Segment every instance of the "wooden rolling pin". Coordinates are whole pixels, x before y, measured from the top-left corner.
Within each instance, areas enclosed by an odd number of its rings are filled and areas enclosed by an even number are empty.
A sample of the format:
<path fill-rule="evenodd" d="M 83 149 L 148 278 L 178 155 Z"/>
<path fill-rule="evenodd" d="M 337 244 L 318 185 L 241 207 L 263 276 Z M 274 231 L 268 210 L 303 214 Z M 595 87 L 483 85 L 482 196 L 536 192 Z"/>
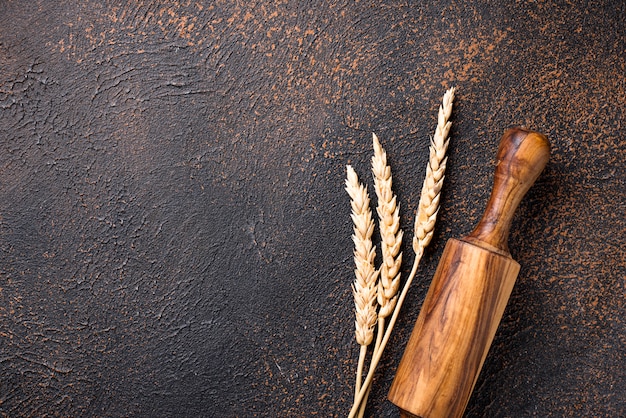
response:
<path fill-rule="evenodd" d="M 440 418 L 462 417 L 515 282 L 520 266 L 510 255 L 507 243 L 509 231 L 514 212 L 522 199 L 544 168 L 549 158 L 550 146 L 546 136 L 535 132 L 519 129 L 510 129 L 504 133 L 498 151 L 493 190 L 484 215 L 473 232 L 463 238 L 448 241 L 399 366 L 388 396 L 390 401 L 399 407 L 401 417 Z"/>

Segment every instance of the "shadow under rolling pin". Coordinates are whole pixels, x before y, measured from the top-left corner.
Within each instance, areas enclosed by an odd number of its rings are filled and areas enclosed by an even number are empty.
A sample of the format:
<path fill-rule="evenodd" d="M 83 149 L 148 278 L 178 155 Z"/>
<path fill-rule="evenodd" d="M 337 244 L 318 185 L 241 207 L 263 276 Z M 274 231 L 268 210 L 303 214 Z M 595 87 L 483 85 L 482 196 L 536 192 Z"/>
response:
<path fill-rule="evenodd" d="M 510 257 L 507 241 L 514 213 L 523 197 L 541 173 L 549 159 L 550 145 L 545 135 L 516 128 L 505 131 L 499 146 L 493 188 L 485 213 L 473 232 L 463 238 L 448 241 L 399 366 L 388 396 L 389 400 L 400 408 L 400 417 L 441 418 L 462 417 L 511 293 L 520 268 L 519 264 Z"/>

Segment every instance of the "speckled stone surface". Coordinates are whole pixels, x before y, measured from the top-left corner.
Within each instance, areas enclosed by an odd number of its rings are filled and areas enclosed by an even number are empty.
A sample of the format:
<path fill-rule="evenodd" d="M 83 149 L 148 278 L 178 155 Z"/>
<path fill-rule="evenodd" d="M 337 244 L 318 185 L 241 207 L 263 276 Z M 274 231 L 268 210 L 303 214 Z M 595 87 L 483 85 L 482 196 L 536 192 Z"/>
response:
<path fill-rule="evenodd" d="M 361 177 L 368 180 L 372 130 L 387 149 L 408 238 L 418 200 L 438 103 L 446 87 L 457 86 L 448 169 L 439 223 L 375 380 L 366 416 L 397 417 L 396 408 L 384 399 L 446 240 L 468 233 L 480 217 L 490 192 L 494 153 L 504 128 L 519 125 L 546 133 L 552 144 L 552 161 L 519 207 L 508 246 L 523 267 L 465 416 L 470 417 L 626 417 L 626 182 L 626 7 L 623 2 L 497 2 L 250 1 L 0 1 L 0 417 L 271 417 L 346 416 L 351 402 L 358 351 L 353 335 L 350 203 L 343 188 L 346 163 L 353 165 Z M 405 275 L 414 255 L 405 245 Z"/>

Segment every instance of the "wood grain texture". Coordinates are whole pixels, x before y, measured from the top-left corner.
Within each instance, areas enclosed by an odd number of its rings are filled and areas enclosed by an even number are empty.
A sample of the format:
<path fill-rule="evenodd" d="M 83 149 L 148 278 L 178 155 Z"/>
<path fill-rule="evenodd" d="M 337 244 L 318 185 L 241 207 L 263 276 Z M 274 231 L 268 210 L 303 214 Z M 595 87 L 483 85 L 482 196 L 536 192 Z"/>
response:
<path fill-rule="evenodd" d="M 403 410 L 422 418 L 454 418 L 462 416 L 513 288 L 520 266 L 511 258 L 460 240 L 450 239 L 447 244 L 399 366 L 388 399 Z"/>
<path fill-rule="evenodd" d="M 457 418 L 463 415 L 516 280 L 520 267 L 510 256 L 507 243 L 512 220 L 518 205 L 539 176 L 549 160 L 550 146 L 546 137 L 539 133 L 516 128 L 506 131 L 501 139 L 497 154 L 493 188 L 484 214 L 474 231 L 461 241 L 455 240 L 448 241 L 389 393 L 389 399 L 403 411 L 424 418 Z"/>
<path fill-rule="evenodd" d="M 510 227 L 518 205 L 544 169 L 549 159 L 550 153 L 550 145 L 548 139 L 542 134 L 522 129 L 516 128 L 505 131 L 501 140 L 496 157 L 496 167 L 491 195 L 484 213 L 476 228 L 464 239 L 485 248 L 509 256 L 508 242 Z"/>

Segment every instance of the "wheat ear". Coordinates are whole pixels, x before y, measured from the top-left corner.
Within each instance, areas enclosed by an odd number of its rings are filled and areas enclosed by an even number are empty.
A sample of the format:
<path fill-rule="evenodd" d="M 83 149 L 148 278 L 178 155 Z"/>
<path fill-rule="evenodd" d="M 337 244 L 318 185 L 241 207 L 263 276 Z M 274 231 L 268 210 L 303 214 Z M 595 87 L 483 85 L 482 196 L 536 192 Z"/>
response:
<path fill-rule="evenodd" d="M 360 390 L 364 364 L 367 348 L 372 342 L 374 329 L 377 319 L 376 305 L 377 291 L 376 281 L 378 276 L 378 271 L 374 268 L 375 250 L 371 239 L 374 228 L 369 196 L 366 188 L 360 183 L 357 175 L 352 167 L 348 164 L 345 188 L 351 199 L 351 205 L 352 211 L 351 216 L 354 225 L 352 238 L 355 246 L 354 252 L 355 274 L 355 280 L 352 286 L 355 306 L 355 334 L 357 342 L 360 346 L 360 352 L 356 378 L 355 397 Z"/>
<path fill-rule="evenodd" d="M 354 418 L 367 398 L 375 370 L 381 358 L 394 326 L 410 285 L 415 275 L 425 248 L 431 240 L 439 206 L 439 198 L 444 176 L 446 161 L 445 156 L 449 142 L 447 138 L 451 125 L 448 120 L 451 114 L 455 88 L 451 88 L 445 93 L 438 114 L 438 121 L 434 136 L 431 140 L 428 165 L 416 216 L 415 235 L 413 245 L 416 255 L 412 269 L 403 288 L 381 342 L 375 348 L 368 373 L 360 391 L 355 398 L 353 406 L 349 414 L 349 418 Z M 418 222 L 418 218 L 424 220 Z"/>
<path fill-rule="evenodd" d="M 413 248 L 416 254 L 423 252 L 424 248 L 430 243 L 433 233 L 439 207 L 440 192 L 443 184 L 447 159 L 446 154 L 449 142 L 448 135 L 451 125 L 450 118 L 455 89 L 451 88 L 444 95 L 438 114 L 438 123 L 429 148 L 429 160 L 420 198 L 419 206 L 415 220 L 413 244 Z"/>
<path fill-rule="evenodd" d="M 374 155 L 372 159 L 372 170 L 374 177 L 375 190 L 378 202 L 377 209 L 381 239 L 382 263 L 380 269 L 378 291 L 378 301 L 380 308 L 378 315 L 380 320 L 391 315 L 395 306 L 400 282 L 400 269 L 402 258 L 401 248 L 403 232 L 399 227 L 399 206 L 396 201 L 396 197 L 392 191 L 392 181 L 391 168 L 387 165 L 386 154 L 379 141 L 377 136 L 373 133 L 373 141 Z"/>
<path fill-rule="evenodd" d="M 376 134 L 372 134 L 374 154 L 372 158 L 372 170 L 377 201 L 377 210 L 381 240 L 382 263 L 379 269 L 379 275 L 377 299 L 379 305 L 377 338 L 374 348 L 374 354 L 381 344 L 385 326 L 385 319 L 392 314 L 396 305 L 401 276 L 400 271 L 402 256 L 400 249 L 402 242 L 403 232 L 400 228 L 399 206 L 395 195 L 392 190 L 392 177 L 391 168 L 387 163 L 386 153 L 380 143 Z M 359 416 L 363 416 L 368 395 L 362 399 L 362 405 Z"/>

